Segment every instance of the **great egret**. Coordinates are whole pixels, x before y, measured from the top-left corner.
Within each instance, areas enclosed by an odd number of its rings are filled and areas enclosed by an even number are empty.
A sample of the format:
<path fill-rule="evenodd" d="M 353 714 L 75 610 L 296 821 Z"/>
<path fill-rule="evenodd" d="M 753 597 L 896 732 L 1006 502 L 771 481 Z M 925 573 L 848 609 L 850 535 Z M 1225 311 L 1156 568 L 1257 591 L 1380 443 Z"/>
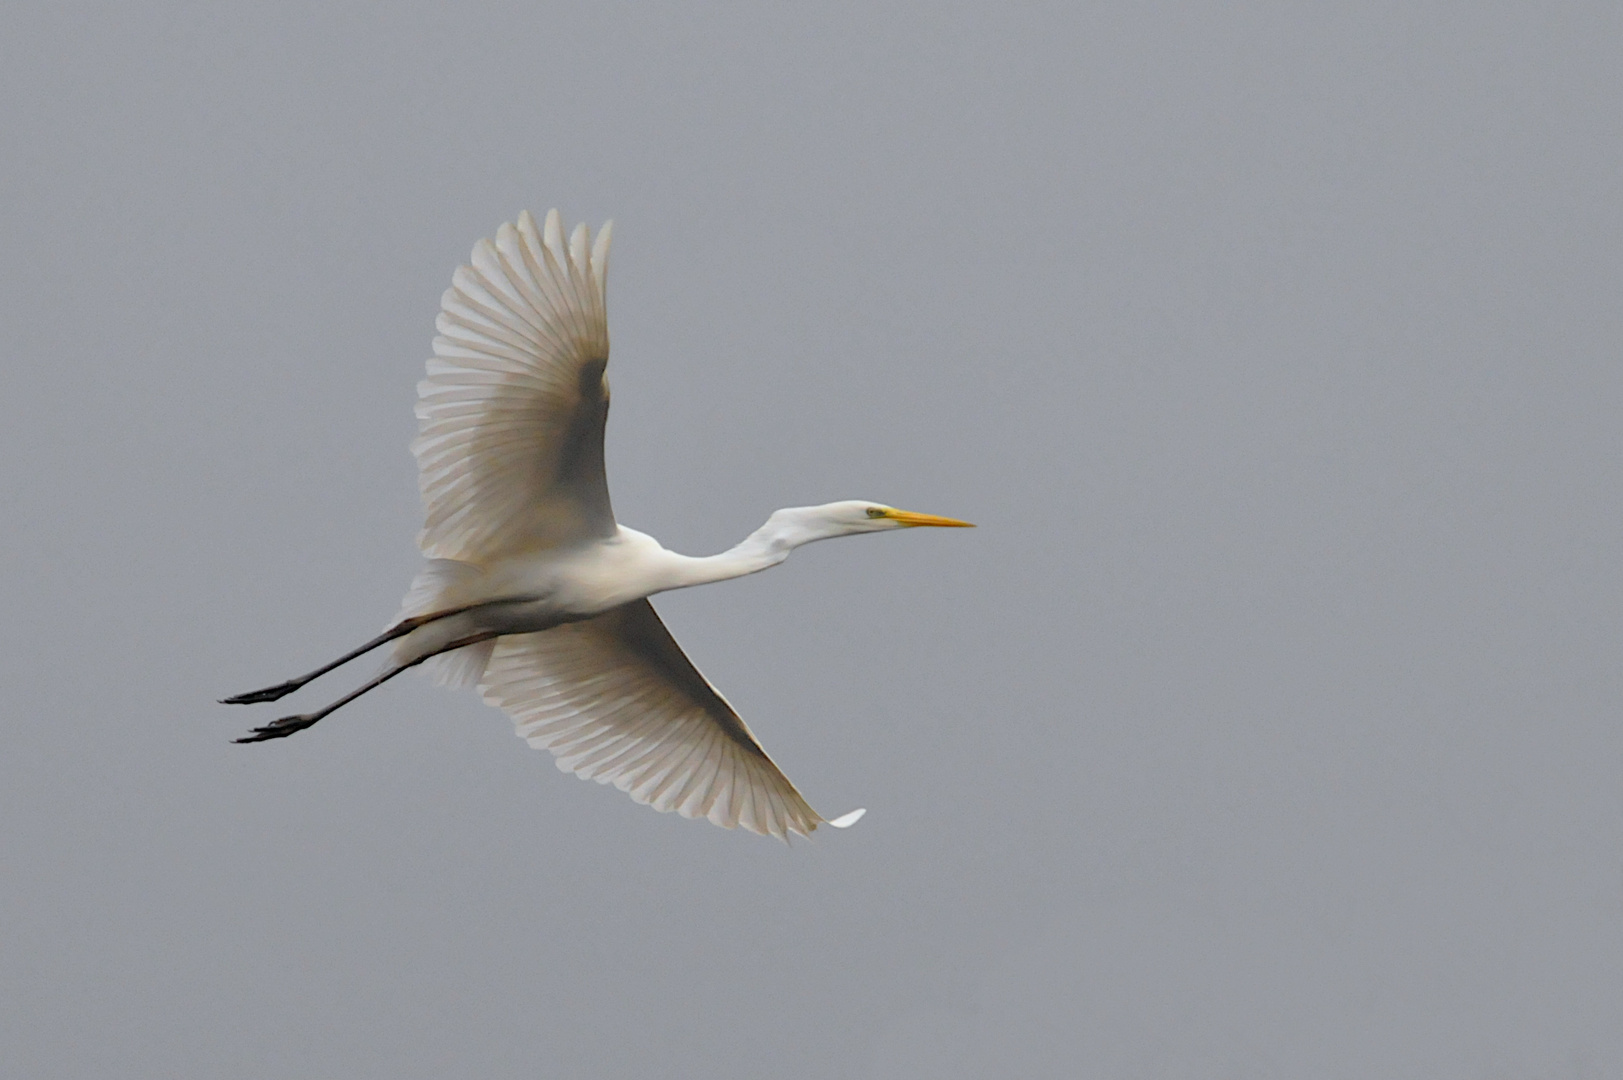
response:
<path fill-rule="evenodd" d="M 261 726 L 237 742 L 257 742 L 292 736 L 408 668 L 428 661 L 441 684 L 478 687 L 485 701 L 504 710 L 530 745 L 551 750 L 560 769 L 615 786 L 655 809 L 775 836 L 808 835 L 823 821 L 766 753 L 737 713 L 686 658 L 646 598 L 658 592 L 748 575 L 781 563 L 795 547 L 821 539 L 921 526 L 968 526 L 964 522 L 860 500 L 778 510 L 744 541 L 722 554 L 699 558 L 668 552 L 654 538 L 615 523 L 604 473 L 603 435 L 608 406 L 605 278 L 612 223 L 605 224 L 593 246 L 584 224 L 565 242 L 554 210 L 539 233 L 529 212 L 478 243 L 444 295 L 426 378 L 418 386 L 416 455 L 427 518 L 418 543 L 427 558 L 390 629 L 361 647 L 297 679 L 223 700 L 230 705 L 274 701 L 371 650 L 392 642 L 392 659 L 374 679 L 324 708 Z M 844 828 L 863 814 L 859 809 L 827 823 Z"/>

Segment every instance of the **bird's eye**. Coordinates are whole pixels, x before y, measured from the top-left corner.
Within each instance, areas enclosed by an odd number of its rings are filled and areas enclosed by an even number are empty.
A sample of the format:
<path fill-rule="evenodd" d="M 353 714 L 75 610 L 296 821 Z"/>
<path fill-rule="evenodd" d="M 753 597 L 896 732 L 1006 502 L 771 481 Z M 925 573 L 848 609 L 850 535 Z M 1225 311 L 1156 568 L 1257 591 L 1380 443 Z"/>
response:
<path fill-rule="evenodd" d="M 886 516 L 886 511 L 878 507 L 869 507 L 866 511 L 867 517 L 875 519 Z"/>

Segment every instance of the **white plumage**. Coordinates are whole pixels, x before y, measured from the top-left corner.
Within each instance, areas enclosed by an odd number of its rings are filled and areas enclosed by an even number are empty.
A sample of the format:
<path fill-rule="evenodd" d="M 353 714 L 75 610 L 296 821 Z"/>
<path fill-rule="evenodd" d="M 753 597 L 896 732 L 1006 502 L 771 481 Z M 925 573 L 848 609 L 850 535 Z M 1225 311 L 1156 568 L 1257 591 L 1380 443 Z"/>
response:
<path fill-rule="evenodd" d="M 604 289 L 611 225 L 605 227 L 589 257 L 587 227 L 578 226 L 566 251 L 555 211 L 547 215 L 544 243 L 528 213 L 498 230 L 495 244 L 483 239 L 473 248 L 472 265 L 459 268 L 444 296 L 427 377 L 419 385 L 420 434 L 412 446 L 419 466 L 426 521 L 418 542 L 425 556 L 476 562 L 541 548 L 555 548 L 612 535 L 614 523 L 601 461 L 601 430 L 607 402 L 602 378 L 609 351 Z"/>
<path fill-rule="evenodd" d="M 603 433 L 608 407 L 605 287 L 610 225 L 592 242 L 585 225 L 576 228 L 566 246 L 555 210 L 539 232 L 528 212 L 476 246 L 444 295 L 426 378 L 419 384 L 417 456 L 426 519 L 418 541 L 426 559 L 394 624 L 379 638 L 304 677 L 225 700 L 233 704 L 274 700 L 373 648 L 392 641 L 392 662 L 380 676 L 324 709 L 275 721 L 238 741 L 257 742 L 291 735 L 411 666 L 429 661 L 437 681 L 454 686 L 478 685 L 484 700 L 504 710 L 530 745 L 551 750 L 562 770 L 617 787 L 654 808 L 774 836 L 808 835 L 823 821 L 776 766 L 735 711 L 689 662 L 646 599 L 654 593 L 753 573 L 781 562 L 794 548 L 814 540 L 922 525 L 959 526 L 966 523 L 857 500 L 776 511 L 752 536 L 720 555 L 697 559 L 668 551 L 650 537 L 615 523 L 603 466 Z M 857 811 L 827 823 L 844 828 L 862 814 Z"/>
<path fill-rule="evenodd" d="M 645 599 L 589 620 L 501 639 L 480 688 L 485 700 L 508 713 L 531 746 L 551 750 L 560 769 L 616 787 L 660 811 L 705 818 L 728 829 L 737 825 L 781 837 L 790 832 L 808 834 L 822 820 L 761 748 L 739 716 L 686 659 Z"/>

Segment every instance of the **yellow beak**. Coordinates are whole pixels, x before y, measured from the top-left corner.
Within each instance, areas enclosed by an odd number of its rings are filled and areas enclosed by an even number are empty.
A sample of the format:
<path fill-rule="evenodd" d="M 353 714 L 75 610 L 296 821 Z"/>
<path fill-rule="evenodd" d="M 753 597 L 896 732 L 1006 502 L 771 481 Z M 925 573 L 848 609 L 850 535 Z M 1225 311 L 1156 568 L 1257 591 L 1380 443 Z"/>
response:
<path fill-rule="evenodd" d="M 933 515 L 917 513 L 893 509 L 888 509 L 884 516 L 905 526 L 966 527 L 976 527 L 971 523 L 955 519 Z"/>

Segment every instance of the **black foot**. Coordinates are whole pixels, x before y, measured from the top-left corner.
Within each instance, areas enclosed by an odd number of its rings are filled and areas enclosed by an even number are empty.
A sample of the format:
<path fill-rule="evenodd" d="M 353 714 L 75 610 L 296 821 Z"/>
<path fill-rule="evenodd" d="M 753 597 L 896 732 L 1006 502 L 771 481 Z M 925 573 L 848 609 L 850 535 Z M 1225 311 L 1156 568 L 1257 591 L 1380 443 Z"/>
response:
<path fill-rule="evenodd" d="M 277 700 L 293 692 L 303 686 L 302 682 L 291 680 L 275 686 L 220 699 L 220 703 L 227 704 L 250 704 L 268 702 Z"/>
<path fill-rule="evenodd" d="M 232 741 L 236 743 L 252 743 L 287 737 L 314 725 L 321 717 L 310 714 L 302 714 L 282 718 L 268 725 L 254 729 L 246 736 Z"/>

